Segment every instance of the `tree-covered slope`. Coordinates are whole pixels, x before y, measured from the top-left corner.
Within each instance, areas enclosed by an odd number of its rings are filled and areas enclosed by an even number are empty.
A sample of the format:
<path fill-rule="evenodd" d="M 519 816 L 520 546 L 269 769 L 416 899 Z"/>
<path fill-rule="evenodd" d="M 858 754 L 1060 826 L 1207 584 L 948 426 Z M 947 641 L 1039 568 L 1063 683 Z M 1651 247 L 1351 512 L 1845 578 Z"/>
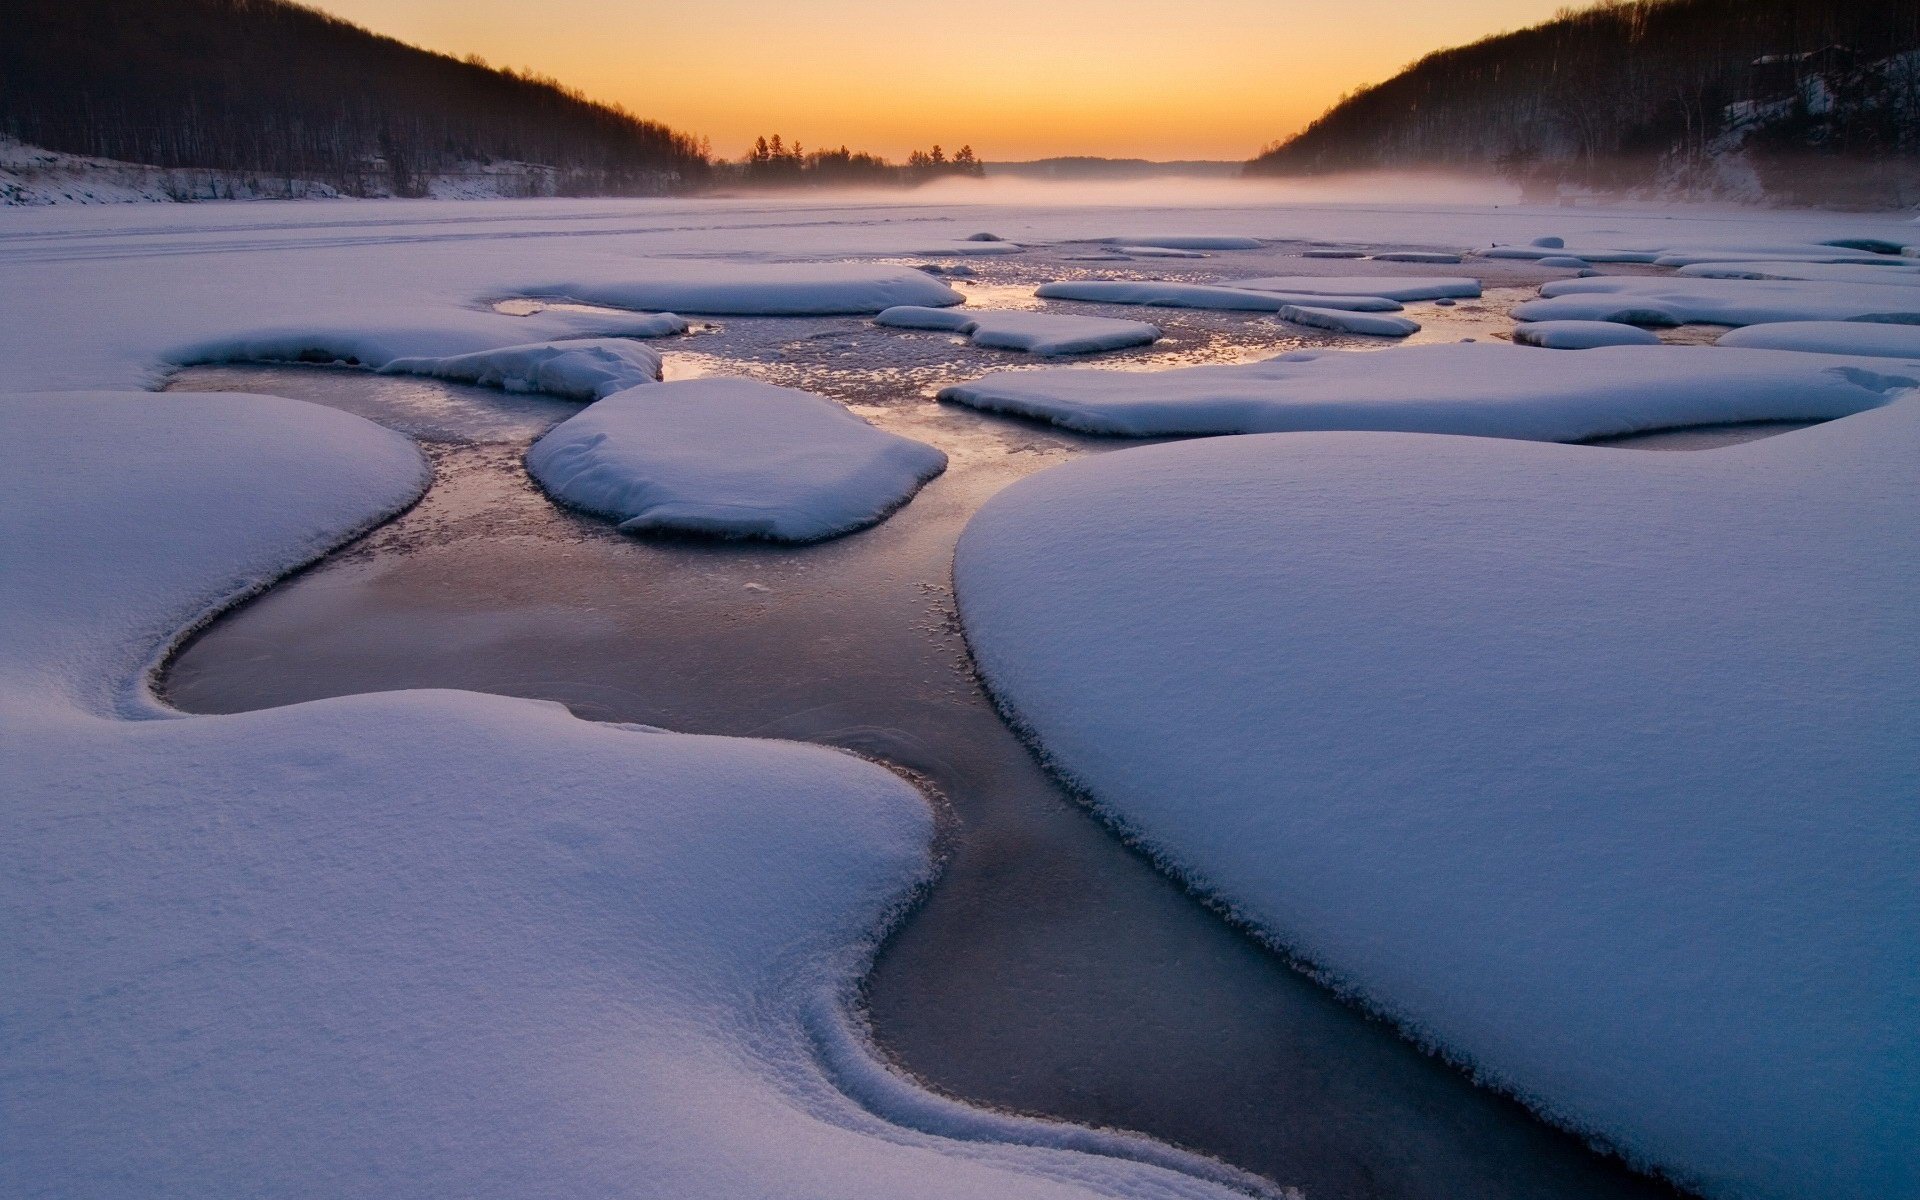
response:
<path fill-rule="evenodd" d="M 1542 25 L 1429 55 L 1391 79 L 1344 99 L 1301 133 L 1267 150 L 1248 166 L 1249 174 L 1312 174 L 1376 168 L 1496 166 L 1524 178 L 1605 186 L 1686 185 L 1725 170 L 1732 155 L 1763 192 L 1786 195 L 1812 187 L 1899 190 L 1920 156 L 1920 4 L 1899 0 L 1614 0 L 1581 11 L 1568 10 Z M 1801 164 L 1816 154 L 1828 164 L 1823 178 L 1807 178 Z"/>
<path fill-rule="evenodd" d="M 541 79 L 421 50 L 286 0 L 0 0 L 0 132 L 48 149 L 170 167 L 208 168 L 323 181 L 351 193 L 419 194 L 427 178 L 507 160 L 542 167 L 526 174 L 537 190 L 583 193 L 663 192 L 703 179 L 707 163 L 698 146 L 685 135 Z"/>

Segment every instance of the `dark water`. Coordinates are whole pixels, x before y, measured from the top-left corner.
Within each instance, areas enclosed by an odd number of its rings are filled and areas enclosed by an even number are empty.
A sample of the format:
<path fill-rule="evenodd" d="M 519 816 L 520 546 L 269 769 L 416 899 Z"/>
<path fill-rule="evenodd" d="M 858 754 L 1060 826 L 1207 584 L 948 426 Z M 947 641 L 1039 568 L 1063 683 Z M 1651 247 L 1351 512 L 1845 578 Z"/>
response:
<path fill-rule="evenodd" d="M 364 691 L 436 686 L 559 700 L 584 717 L 647 723 L 686 731 L 800 739 L 842 746 L 901 765 L 932 781 L 948 811 L 945 872 L 926 902 L 881 952 L 866 990 L 876 1040 L 899 1065 L 939 1090 L 976 1102 L 1079 1122 L 1138 1130 L 1220 1157 L 1321 1198 L 1623 1198 L 1673 1195 L 1483 1089 L 1353 1010 L 1201 906 L 1123 845 L 1054 784 L 996 715 L 972 676 L 948 591 L 951 548 L 967 517 L 996 490 L 1034 470 L 1123 445 L 929 403 L 912 371 L 835 387 L 813 382 L 886 426 L 943 445 L 953 466 L 881 527 L 810 548 L 633 539 L 551 505 L 521 472 L 523 445 L 574 405 L 329 368 L 202 368 L 181 374 L 176 389 L 267 391 L 358 411 L 424 439 L 436 464 L 436 485 L 416 509 L 217 621 L 173 660 L 162 692 L 187 712 L 228 713 Z M 764 355 L 745 368 L 785 383 L 814 355 L 830 366 L 842 342 L 871 335 L 851 322 Z M 700 373 L 721 360 L 711 351 L 675 355 L 672 373 Z M 936 357 L 963 353 L 936 336 Z"/>

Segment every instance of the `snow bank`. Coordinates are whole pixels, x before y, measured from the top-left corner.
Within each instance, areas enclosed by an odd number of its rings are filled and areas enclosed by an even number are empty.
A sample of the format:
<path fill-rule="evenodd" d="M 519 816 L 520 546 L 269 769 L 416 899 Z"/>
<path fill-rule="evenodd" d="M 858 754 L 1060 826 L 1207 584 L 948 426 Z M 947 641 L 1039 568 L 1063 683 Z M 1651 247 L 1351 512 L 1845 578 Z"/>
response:
<path fill-rule="evenodd" d="M 1920 401 L 1747 445 L 1684 455 L 1374 433 L 1221 438 L 1096 455 L 1022 480 L 988 502 L 963 534 L 954 564 L 960 612 L 986 682 L 1056 766 L 1169 868 L 1418 1036 L 1544 1112 L 1715 1198 L 1869 1200 L 1920 1193 L 1920 1057 L 1913 1054 L 1920 859 L 1920 635 L 1912 599 L 1920 582 L 1920 477 L 1912 468 Z M 1623 351 L 1519 352 L 1562 371 Z"/>
<path fill-rule="evenodd" d="M 158 650 L 198 618 L 413 499 L 427 478 L 419 452 L 401 437 L 334 410 L 263 397 L 69 393 L 0 399 L 0 539 L 10 554 L 0 581 L 1 790 L 0 905 L 7 913 L 0 1194 L 33 1195 L 538 1197 L 677 1195 L 1199 1200 L 1254 1181 L 1142 1139 L 978 1112 L 926 1094 L 879 1065 L 845 1008 L 875 934 L 927 875 L 931 818 L 921 797 L 890 773 L 837 752 L 797 744 L 673 735 L 574 720 L 558 705 L 437 690 L 348 697 L 235 716 L 182 718 L 144 699 L 139 680 Z"/>
<path fill-rule="evenodd" d="M 1750 348 L 1920 360 L 1920 326 L 1867 322 L 1780 322 L 1731 330 L 1716 341 L 1722 347 Z"/>
<path fill-rule="evenodd" d="M 1067 368 L 998 372 L 941 390 L 939 398 L 986 410 L 1016 413 L 1092 433 L 1131 436 L 1333 430 L 1380 430 L 1461 434 L 1548 441 L 1573 441 L 1645 430 L 1711 423 L 1835 418 L 1875 407 L 1900 388 L 1920 386 L 1920 362 L 1804 356 L 1781 352 L 1670 346 L 1616 346 L 1575 355 L 1548 355 L 1503 343 L 1413 346 L 1380 351 L 1302 351 L 1251 364 L 1136 372 Z"/>
<path fill-rule="evenodd" d="M 882 520 L 946 467 L 946 455 L 929 445 L 878 430 L 830 399 L 739 378 L 708 378 L 648 386 L 610 396 L 554 428 L 527 452 L 528 470 L 557 500 L 608 517 L 628 532 L 671 531 L 796 542 L 814 541 L 861 529 Z"/>
<path fill-rule="evenodd" d="M 1703 323 L 1737 326 L 1781 321 L 1854 320 L 1920 323 L 1920 290 L 1873 285 L 1803 281 L 1761 281 L 1627 277 L 1558 280 L 1541 287 L 1542 298 L 1515 306 L 1513 316 L 1522 321 L 1589 320 L 1652 325 Z"/>
<path fill-rule="evenodd" d="M 1632 326 L 1609 322 L 1589 321 L 1547 321 L 1521 324 L 1514 331 L 1514 341 L 1519 344 L 1552 349 L 1576 350 L 1625 345 L 1659 345 L 1661 340 L 1650 332 Z"/>
<path fill-rule="evenodd" d="M 1360 313 L 1322 307 L 1287 305 L 1279 311 L 1280 318 L 1293 323 L 1347 333 L 1393 337 L 1404 337 L 1420 331 L 1421 325 L 1407 318 L 1388 315 Z"/>
<path fill-rule="evenodd" d="M 1861 263 L 1827 264 L 1776 262 L 1739 262 L 1698 264 L 1681 267 L 1676 273 L 1684 277 L 1727 279 L 1766 279 L 1861 283 L 1907 286 L 1920 286 L 1920 264 L 1894 259 L 1883 263 L 1867 264 Z"/>
<path fill-rule="evenodd" d="M 641 264 L 617 281 L 562 282 L 521 289 L 518 294 L 533 298 L 559 298 L 620 308 L 718 315 L 835 315 L 872 314 L 897 305 L 946 306 L 961 303 L 963 296 L 922 272 L 905 267 L 843 263 L 749 264 L 712 260 L 695 262 L 658 262 Z M 1002 243 L 967 243 L 975 249 Z M 962 253 L 951 247 L 938 253 Z"/>
<path fill-rule="evenodd" d="M 1403 302 L 1447 298 L 1476 298 L 1482 294 L 1481 282 L 1472 278 L 1384 276 L 1333 277 L 1281 276 L 1231 280 L 1231 287 L 1258 291 L 1323 296 L 1379 297 Z"/>
<path fill-rule="evenodd" d="M 1080 280 L 1048 282 L 1035 289 L 1036 297 L 1164 307 L 1277 312 L 1290 303 L 1307 303 L 1358 311 L 1397 311 L 1402 307 L 1398 302 L 1370 296 L 1338 297 L 1319 296 L 1304 292 L 1288 294 L 1221 286 L 1138 280 Z"/>
<path fill-rule="evenodd" d="M 1137 321 L 1014 310 L 965 310 L 902 306 L 884 310 L 873 319 L 876 324 L 892 327 L 951 331 L 967 335 L 974 344 L 986 347 L 1019 350 L 1041 355 L 1082 354 L 1148 344 L 1161 338 L 1161 331 L 1154 325 Z"/>
<path fill-rule="evenodd" d="M 663 363 L 657 352 L 635 342 L 616 339 L 583 339 L 512 346 L 447 357 L 413 357 L 394 359 L 380 368 L 381 373 L 423 375 L 522 392 L 541 392 L 569 399 L 593 400 L 660 379 Z"/>

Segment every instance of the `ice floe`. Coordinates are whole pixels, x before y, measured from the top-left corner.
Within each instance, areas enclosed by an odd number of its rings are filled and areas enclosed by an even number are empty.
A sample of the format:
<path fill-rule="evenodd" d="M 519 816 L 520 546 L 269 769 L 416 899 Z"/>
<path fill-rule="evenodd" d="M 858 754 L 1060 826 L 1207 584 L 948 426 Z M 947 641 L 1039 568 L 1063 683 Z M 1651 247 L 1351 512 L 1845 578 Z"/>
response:
<path fill-rule="evenodd" d="M 940 390 L 939 399 L 1042 419 L 1085 432 L 1126 436 L 1332 430 L 1377 430 L 1464 434 L 1549 441 L 1571 441 L 1659 428 L 1725 422 L 1828 419 L 1874 408 L 1899 389 L 1920 386 L 1920 361 L 1818 357 L 1783 352 L 1674 346 L 1621 346 L 1562 356 L 1499 343 L 1399 347 L 1380 351 L 1303 350 L 1256 363 L 1140 372 L 1067 367 L 994 373 Z"/>
<path fill-rule="evenodd" d="M 828 398 L 746 379 L 719 377 L 641 387 L 601 400 L 548 433 L 527 452 L 528 470 L 548 492 L 566 504 L 610 518 L 628 533 L 670 531 L 806 543 L 843 534 L 879 522 L 946 467 L 946 455 L 932 446 L 879 430 Z"/>
<path fill-rule="evenodd" d="M 557 297 L 620 308 L 717 315 L 868 315 L 898 305 L 946 306 L 960 303 L 964 297 L 924 273 L 908 267 L 847 263 L 747 264 L 723 261 L 642 263 L 619 279 L 548 283 L 521 289 L 520 294 L 542 298 Z M 969 243 L 976 248 L 1003 243 Z M 938 253 L 962 252 L 951 247 Z"/>
<path fill-rule="evenodd" d="M 1352 311 L 1398 311 L 1402 307 L 1397 301 L 1371 296 L 1321 296 L 1303 292 L 1289 294 L 1235 287 L 1143 280 L 1072 280 L 1045 283 L 1035 290 L 1036 297 L 1161 307 L 1277 312 L 1288 304 L 1301 303 L 1343 308 Z"/>
<path fill-rule="evenodd" d="M 1895 324 L 1872 322 L 1778 322 L 1735 329 L 1721 336 L 1716 344 L 1723 347 L 1770 349 L 1833 354 L 1915 359 L 1920 361 L 1920 325 Z"/>
<path fill-rule="evenodd" d="M 1514 341 L 1519 344 L 1551 349 L 1576 350 L 1625 345 L 1658 345 L 1661 340 L 1653 333 L 1630 325 L 1596 321 L 1547 321 L 1520 324 L 1514 331 Z"/>
<path fill-rule="evenodd" d="M 383 373 L 429 376 L 519 392 L 540 392 L 570 399 L 593 400 L 660 379 L 663 363 L 657 351 L 636 342 L 618 339 L 588 339 L 537 343 L 492 349 L 444 357 L 410 357 L 393 359 L 378 369 Z"/>
<path fill-rule="evenodd" d="M 1462 260 L 1462 254 L 1447 252 L 1416 251 L 1393 251 L 1372 254 L 1368 256 L 1375 261 L 1402 263 L 1450 264 L 1459 264 Z"/>
<path fill-rule="evenodd" d="M 1289 304 L 1278 311 L 1279 318 L 1293 323 L 1346 333 L 1390 337 L 1405 337 L 1420 331 L 1420 324 L 1408 318 L 1390 315 L 1355 312 L 1337 309 Z"/>
<path fill-rule="evenodd" d="M 1162 337 L 1159 328 L 1146 322 L 1019 310 L 979 310 L 902 306 L 884 310 L 873 319 L 876 324 L 892 327 L 949 331 L 966 335 L 977 346 L 1016 350 L 1042 355 L 1084 354 L 1148 344 Z"/>
<path fill-rule="evenodd" d="M 183 629 L 417 497 L 428 475 L 413 444 L 356 416 L 271 397 L 72 393 L 0 398 L 7 568 L 0 580 L 0 798 L 0 905 L 8 914 L 0 1190 L 9 1195 L 595 1197 L 827 1195 L 855 1200 L 924 1196 L 953 1200 L 1226 1197 L 1258 1181 L 1139 1138 L 979 1112 L 921 1091 L 877 1061 L 845 1007 L 874 939 L 928 875 L 932 818 L 921 796 L 889 772 L 849 756 L 800 744 L 676 735 L 576 720 L 558 705 L 440 690 L 353 696 L 230 716 L 181 717 L 146 695 L 144 673 Z"/>
<path fill-rule="evenodd" d="M 1227 285 L 1235 288 L 1269 292 L 1325 296 L 1378 297 L 1404 302 L 1448 298 L 1474 298 L 1482 295 L 1482 285 L 1478 279 L 1453 277 L 1381 276 L 1279 276 L 1229 280 Z"/>
<path fill-rule="evenodd" d="M 1560 280 L 1541 287 L 1542 298 L 1515 306 L 1512 316 L 1523 321 L 1590 320 L 1664 326 L 1698 323 L 1738 326 L 1779 321 L 1850 320 L 1920 323 L 1920 288 L 1900 288 L 1869 284 L 1769 280 L 1757 281 L 1676 278 L 1606 277 Z"/>
<path fill-rule="evenodd" d="M 1920 630 L 1912 600 L 1920 579 L 1919 399 L 1875 411 L 1757 443 L 1685 455 L 1382 433 L 1219 438 L 1098 455 L 1029 477 L 990 500 L 963 534 L 954 564 L 959 607 L 976 660 L 997 699 L 1057 768 L 1162 864 L 1416 1036 L 1552 1117 L 1713 1198 L 1871 1200 L 1914 1194 L 1920 1179 L 1920 1058 L 1913 1054 L 1920 859 Z M 1562 371 L 1629 350 L 1572 355 L 1519 351 Z"/>

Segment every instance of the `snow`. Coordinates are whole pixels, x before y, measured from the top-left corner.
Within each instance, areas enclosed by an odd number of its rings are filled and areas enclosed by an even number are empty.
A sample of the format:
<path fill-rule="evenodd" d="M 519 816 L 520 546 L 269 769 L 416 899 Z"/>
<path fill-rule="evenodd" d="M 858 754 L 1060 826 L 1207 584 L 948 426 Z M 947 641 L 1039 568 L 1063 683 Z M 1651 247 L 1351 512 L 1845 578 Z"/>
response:
<path fill-rule="evenodd" d="M 1890 259 L 1882 263 L 1814 264 L 1810 263 L 1754 262 L 1712 263 L 1683 266 L 1675 273 L 1684 277 L 1729 279 L 1761 279 L 1864 283 L 1903 286 L 1920 286 L 1920 263 Z"/>
<path fill-rule="evenodd" d="M 1725 347 L 1771 349 L 1860 356 L 1920 359 L 1920 326 L 1865 322 L 1780 322 L 1732 330 L 1720 337 L 1716 344 Z"/>
<path fill-rule="evenodd" d="M 1538 266 L 1568 269 L 1585 269 L 1591 265 L 1587 260 L 1577 257 L 1562 255 L 1556 255 L 1541 258 L 1537 260 Z"/>
<path fill-rule="evenodd" d="M 902 306 L 884 310 L 873 319 L 876 324 L 901 328 L 943 330 L 967 335 L 974 344 L 986 347 L 1018 350 L 1040 355 L 1083 354 L 1149 344 L 1161 338 L 1159 327 L 1139 321 L 1016 310 L 963 310 Z"/>
<path fill-rule="evenodd" d="M 583 339 L 544 342 L 498 348 L 445 357 L 408 357 L 394 359 L 380 368 L 381 373 L 423 375 L 521 392 L 541 392 L 569 399 L 594 400 L 660 379 L 663 364 L 658 352 L 632 341 L 616 339 Z"/>
<path fill-rule="evenodd" d="M 0 206 L 36 206 L 180 201 L 245 200 L 272 198 L 339 198 L 336 188 L 320 182 L 251 173 L 187 168 L 168 168 L 47 150 L 0 134 Z"/>
<path fill-rule="evenodd" d="M 1542 287 L 1542 298 L 1515 306 L 1512 316 L 1523 321 L 1574 320 L 1610 321 L 1645 325 L 1714 324 L 1737 326 L 1779 321 L 1850 320 L 1920 322 L 1920 290 L 1873 285 L 1806 281 L 1762 281 L 1629 277 L 1556 280 Z"/>
<path fill-rule="evenodd" d="M 1126 436 L 1337 430 L 1377 430 L 1460 434 L 1548 441 L 1570 441 L 1687 425 L 1773 420 L 1816 420 L 1844 416 L 1883 404 L 1898 389 L 1920 386 L 1920 361 L 1811 356 L 1783 352 L 1675 346 L 1622 346 L 1563 356 L 1497 343 L 1410 346 L 1378 351 L 1300 351 L 1245 365 L 1191 367 L 1151 372 L 1069 368 L 997 372 L 941 390 L 938 398 L 982 409 L 1045 419 L 1082 432 Z"/>
<path fill-rule="evenodd" d="M 1370 296 L 1334 297 L 1301 292 L 1289 294 L 1235 287 L 1142 280 L 1077 280 L 1048 282 L 1035 289 L 1036 297 L 1164 307 L 1277 312 L 1291 303 L 1306 303 L 1355 311 L 1397 311 L 1402 307 L 1398 302 Z"/>
<path fill-rule="evenodd" d="M 1413 320 L 1396 316 L 1360 313 L 1322 307 L 1315 307 L 1290 304 L 1282 308 L 1278 314 L 1281 319 L 1297 324 L 1345 333 L 1404 338 L 1420 331 L 1421 326 Z"/>
<path fill-rule="evenodd" d="M 1653 333 L 1631 326 L 1608 322 L 1588 321 L 1547 321 L 1521 324 L 1514 331 L 1514 341 L 1519 344 L 1551 349 L 1576 350 L 1625 345 L 1659 345 L 1661 340 Z"/>
<path fill-rule="evenodd" d="M 1529 246 L 1501 245 L 1475 252 L 1481 257 L 1537 260 L 1551 256 L 1577 256 L 1590 262 L 1609 263 L 1653 264 L 1675 267 L 1726 262 L 1771 261 L 1809 263 L 1873 263 L 1885 261 L 1885 256 L 1840 243 L 1859 239 L 1839 239 L 1825 242 L 1743 241 L 1634 247 L 1592 246 L 1560 244 L 1548 246 L 1539 239 Z"/>
<path fill-rule="evenodd" d="M 980 1112 L 925 1093 L 878 1062 L 846 1005 L 875 938 L 928 875 L 932 817 L 920 794 L 890 773 L 842 753 L 790 743 L 686 736 L 576 720 L 558 705 L 438 690 L 355 696 L 232 716 L 182 717 L 146 695 L 145 674 L 183 629 L 417 497 L 428 474 L 407 440 L 341 412 L 269 397 L 70 393 L 0 398 L 8 569 L 0 575 L 0 761 L 8 835 L 0 841 L 0 905 L 8 914 L 0 1066 L 0 1194 L 28 1195 L 541 1197 L 683 1195 L 1198 1200 L 1253 1181 L 1142 1139 Z"/>
<path fill-rule="evenodd" d="M 1395 434 L 1302 434 L 1208 439 L 1089 457 L 1025 479 L 991 499 L 966 529 L 955 558 L 956 589 L 969 642 L 993 694 L 1059 769 L 1162 864 L 1411 1033 L 1558 1120 L 1721 1200 L 1877 1200 L 1920 1193 L 1920 1057 L 1914 1054 L 1920 846 L 1920 629 L 1916 627 L 1919 401 L 1758 442 L 1686 455 Z M 1562 372 L 1633 349 L 1557 355 L 1515 350 Z"/>
<path fill-rule="evenodd" d="M 1448 298 L 1475 298 L 1481 295 L 1481 281 L 1472 278 L 1400 276 L 1280 276 L 1231 280 L 1232 287 L 1260 291 L 1325 296 L 1379 297 L 1404 302 Z"/>
<path fill-rule="evenodd" d="M 1338 248 L 1311 248 L 1301 252 L 1301 257 L 1309 259 L 1362 259 L 1368 256 L 1366 252 L 1358 249 Z"/>
<path fill-rule="evenodd" d="M 881 521 L 945 468 L 946 456 L 931 446 L 876 429 L 831 399 L 740 378 L 718 377 L 652 385 L 609 396 L 551 430 L 527 454 L 528 469 L 547 491 L 563 503 L 608 517 L 625 532 L 674 532 L 806 542 L 837 536 Z"/>
<path fill-rule="evenodd" d="M 1166 247 L 1138 245 L 1126 245 L 1124 257 L 1129 258 L 1148 257 L 1194 259 L 1203 259 L 1211 256 L 1201 251 Z"/>
<path fill-rule="evenodd" d="M 1402 263 L 1457 264 L 1462 261 L 1462 256 L 1458 253 L 1422 251 L 1393 251 L 1373 254 L 1369 256 L 1375 261 Z"/>
<path fill-rule="evenodd" d="M 615 280 L 562 282 L 522 289 L 518 294 L 536 298 L 559 298 L 620 308 L 717 315 L 815 315 L 870 314 L 898 305 L 946 306 L 960 303 L 964 297 L 922 272 L 903 267 L 844 263 L 750 264 L 712 261 L 638 263 Z M 1006 243 L 965 243 L 977 251 Z M 960 253 L 952 247 L 939 253 Z"/>

